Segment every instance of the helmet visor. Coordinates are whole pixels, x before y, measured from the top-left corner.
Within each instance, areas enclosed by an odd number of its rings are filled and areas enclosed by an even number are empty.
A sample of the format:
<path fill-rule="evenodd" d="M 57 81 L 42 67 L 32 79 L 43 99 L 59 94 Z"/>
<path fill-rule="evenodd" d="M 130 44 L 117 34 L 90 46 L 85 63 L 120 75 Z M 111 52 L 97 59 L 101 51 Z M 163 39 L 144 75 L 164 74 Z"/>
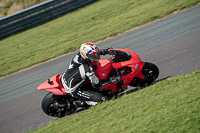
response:
<path fill-rule="evenodd" d="M 85 55 L 89 58 L 89 59 L 97 61 L 100 59 L 100 52 L 99 51 L 91 54 L 89 54 L 89 53 Z"/>

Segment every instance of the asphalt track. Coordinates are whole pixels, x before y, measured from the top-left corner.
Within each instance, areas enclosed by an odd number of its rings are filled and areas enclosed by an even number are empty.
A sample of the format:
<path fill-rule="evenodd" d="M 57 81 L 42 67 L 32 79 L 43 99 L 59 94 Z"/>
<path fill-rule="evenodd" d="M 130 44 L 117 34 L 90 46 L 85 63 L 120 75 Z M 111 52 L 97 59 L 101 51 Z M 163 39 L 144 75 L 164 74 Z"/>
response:
<path fill-rule="evenodd" d="M 115 48 L 128 48 L 139 53 L 142 60 L 155 63 L 160 68 L 160 74 L 159 78 L 160 80 L 177 75 L 185 74 L 191 72 L 200 68 L 200 6 L 197 6 L 184 11 L 161 20 L 132 31 L 126 33 L 98 44 L 100 48 L 114 47 Z M 42 112 L 40 105 L 42 99 L 47 92 L 41 91 L 37 91 L 36 88 L 40 83 L 45 81 L 49 78 L 59 73 L 62 74 L 66 69 L 70 60 L 76 54 L 73 53 L 46 63 L 21 72 L 7 77 L 0 80 L 0 129 L 1 133 L 24 132 L 42 127 L 46 125 L 51 121 L 57 120 L 55 118 L 49 117 Z"/>

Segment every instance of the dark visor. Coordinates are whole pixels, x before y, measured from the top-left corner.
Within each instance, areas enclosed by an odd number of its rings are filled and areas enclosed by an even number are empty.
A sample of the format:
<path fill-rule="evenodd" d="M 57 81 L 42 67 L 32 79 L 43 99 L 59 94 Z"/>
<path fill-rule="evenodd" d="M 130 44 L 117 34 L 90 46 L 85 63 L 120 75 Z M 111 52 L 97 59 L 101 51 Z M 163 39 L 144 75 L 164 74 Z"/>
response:
<path fill-rule="evenodd" d="M 98 61 L 100 58 L 100 52 L 98 51 L 97 53 L 93 54 L 86 54 L 86 56 L 92 60 Z"/>

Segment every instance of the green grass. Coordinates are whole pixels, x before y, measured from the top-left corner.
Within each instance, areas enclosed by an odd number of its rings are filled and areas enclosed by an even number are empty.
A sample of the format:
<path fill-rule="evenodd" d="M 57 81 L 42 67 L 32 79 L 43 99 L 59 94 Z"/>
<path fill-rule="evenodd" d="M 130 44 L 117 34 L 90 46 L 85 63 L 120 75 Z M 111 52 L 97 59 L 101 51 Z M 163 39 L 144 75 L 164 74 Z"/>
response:
<path fill-rule="evenodd" d="M 200 133 L 200 70 L 188 74 L 182 76 L 178 76 L 161 81 L 152 86 L 136 92 L 123 96 L 119 99 L 108 101 L 93 107 L 81 114 L 67 118 L 63 120 L 59 120 L 54 123 L 52 123 L 45 127 L 31 132 L 29 133 L 47 133 L 51 132 L 64 133 L 116 133 L 121 132 L 126 133 L 130 133 L 134 132 L 139 133 L 159 132 L 184 133 Z"/>
<path fill-rule="evenodd" d="M 10 37 L 0 41 L 0 77 L 10 74 L 38 63 L 46 61 L 50 59 L 67 53 L 75 50 L 79 48 L 82 43 L 87 42 L 95 42 L 117 34 L 137 26 L 147 23 L 156 19 L 161 18 L 175 11 L 184 9 L 184 8 L 193 6 L 200 2 L 200 0 L 134 0 L 101 0 L 91 5 L 69 14 L 50 22 L 45 24 Z"/>

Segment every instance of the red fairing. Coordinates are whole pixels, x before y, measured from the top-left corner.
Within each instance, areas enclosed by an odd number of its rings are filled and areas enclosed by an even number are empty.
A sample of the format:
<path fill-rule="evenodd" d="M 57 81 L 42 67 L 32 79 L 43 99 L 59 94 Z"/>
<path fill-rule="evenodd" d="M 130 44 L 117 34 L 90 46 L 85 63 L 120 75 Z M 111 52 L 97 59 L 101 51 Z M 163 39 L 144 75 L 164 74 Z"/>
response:
<path fill-rule="evenodd" d="M 106 80 L 108 76 L 112 69 L 112 66 L 110 60 L 100 59 L 98 63 L 95 63 L 95 66 L 96 64 L 98 69 L 94 70 L 96 76 L 101 80 Z"/>
<path fill-rule="evenodd" d="M 143 60 L 142 62 L 138 54 L 135 53 L 129 49 L 112 49 L 114 50 L 123 51 L 121 52 L 126 52 L 126 53 L 131 55 L 131 59 L 130 60 L 121 62 L 113 63 L 110 61 L 114 58 L 113 57 L 107 60 L 101 59 L 100 59 L 98 63 L 95 64 L 95 63 L 91 65 L 97 65 L 97 69 L 95 71 L 96 76 L 101 80 L 106 80 L 108 76 L 112 69 L 112 68 L 117 69 L 119 69 L 123 67 L 127 66 L 132 68 L 132 72 L 126 75 L 122 76 L 121 75 L 121 79 L 125 82 L 124 83 L 120 90 L 119 88 L 118 91 L 116 85 L 118 83 L 108 85 L 102 88 L 103 89 L 110 90 L 110 89 L 114 91 L 115 92 L 117 92 L 121 90 L 125 87 L 128 86 L 135 76 L 139 77 L 143 79 L 145 78 L 143 74 L 140 72 L 142 69 L 144 65 L 144 64 Z M 111 48 L 110 50 L 112 50 Z"/>
<path fill-rule="evenodd" d="M 63 87 L 62 86 L 60 82 L 60 79 L 62 75 L 59 75 L 59 74 L 49 79 L 50 83 L 48 83 L 48 80 L 41 84 L 36 88 L 39 90 L 45 90 L 53 92 L 55 95 L 66 95 L 67 93 Z"/>
<path fill-rule="evenodd" d="M 143 74 L 139 72 L 142 70 L 142 69 L 145 63 L 142 61 L 141 60 L 138 54 L 129 49 L 114 49 L 117 50 L 121 51 L 126 52 L 131 55 L 131 59 L 127 61 L 120 62 L 114 63 L 112 63 L 112 67 L 116 69 L 122 68 L 123 67 L 128 66 L 132 68 L 132 74 L 134 74 L 130 76 L 134 76 L 135 78 L 135 76 L 139 77 L 143 79 L 145 78 Z"/>
<path fill-rule="evenodd" d="M 131 59 L 127 61 L 120 62 L 114 63 L 112 63 L 113 68 L 118 69 L 123 67 L 128 66 L 132 67 L 134 72 L 135 70 L 134 69 L 137 69 L 141 62 L 141 60 L 138 54 L 136 53 L 135 53 L 129 49 L 114 49 L 117 50 L 129 53 L 131 55 Z"/>

